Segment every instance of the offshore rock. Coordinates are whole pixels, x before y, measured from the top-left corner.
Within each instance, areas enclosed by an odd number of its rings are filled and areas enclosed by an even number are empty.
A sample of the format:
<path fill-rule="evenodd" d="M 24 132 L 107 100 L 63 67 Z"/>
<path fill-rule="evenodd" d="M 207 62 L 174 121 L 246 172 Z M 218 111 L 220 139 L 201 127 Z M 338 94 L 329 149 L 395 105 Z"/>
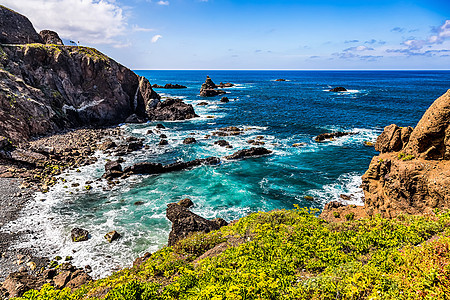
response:
<path fill-rule="evenodd" d="M 119 239 L 121 236 L 118 232 L 114 230 L 115 231 L 108 232 L 104 237 L 109 243 L 113 242 L 115 240 Z"/>
<path fill-rule="evenodd" d="M 176 244 L 179 240 L 184 238 L 195 232 L 203 232 L 207 233 L 211 231 L 216 230 L 223 226 L 227 225 L 227 222 L 222 219 L 214 221 L 210 221 L 193 213 L 186 208 L 176 203 L 171 203 L 167 205 L 166 214 L 167 218 L 172 222 L 172 229 L 169 235 L 168 246 L 172 246 Z"/>
<path fill-rule="evenodd" d="M 174 99 L 170 98 L 158 103 L 153 109 L 147 109 L 147 115 L 150 120 L 167 120 L 171 121 L 180 120 L 191 119 L 199 116 L 195 112 L 193 106 L 189 104 L 184 103 L 181 99 Z"/>
<path fill-rule="evenodd" d="M 47 44 L 64 45 L 58 34 L 54 31 L 48 30 L 41 30 L 39 34 L 43 42 L 43 43 Z"/>
<path fill-rule="evenodd" d="M 273 152 L 263 147 L 251 147 L 253 148 L 240 150 L 236 152 L 231 155 L 224 157 L 227 159 L 233 160 L 234 159 L 240 159 L 249 157 L 260 156 L 270 154 Z"/>
<path fill-rule="evenodd" d="M 200 96 L 205 97 L 211 97 L 216 96 L 221 94 L 225 94 L 226 92 L 222 90 L 218 90 L 217 87 L 209 76 L 208 75 L 204 83 L 202 85 L 200 91 Z"/>
<path fill-rule="evenodd" d="M 334 138 L 341 137 L 349 135 L 353 135 L 356 133 L 348 132 L 335 132 L 331 133 L 327 133 L 319 134 L 315 139 L 316 142 L 323 142 L 327 140 L 333 140 Z"/>
<path fill-rule="evenodd" d="M 35 30 L 31 22 L 24 16 L 10 9 L 0 5 L 0 44 L 19 44 L 38 43 L 42 43 L 42 40 Z"/>
<path fill-rule="evenodd" d="M 344 87 L 336 87 L 329 90 L 331 92 L 345 92 L 348 90 Z"/>

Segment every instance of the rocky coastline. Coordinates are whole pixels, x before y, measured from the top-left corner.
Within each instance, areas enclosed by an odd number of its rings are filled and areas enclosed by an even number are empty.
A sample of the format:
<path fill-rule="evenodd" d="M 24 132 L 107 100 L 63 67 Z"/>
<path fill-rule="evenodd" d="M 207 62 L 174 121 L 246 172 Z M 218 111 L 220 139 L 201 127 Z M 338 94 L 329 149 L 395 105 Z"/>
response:
<path fill-rule="evenodd" d="M 95 162 L 95 151 L 113 153 L 120 158 L 106 163 L 103 178 L 113 185 L 118 178 L 124 179 L 132 175 L 169 173 L 206 165 L 221 164 L 221 159 L 216 157 L 166 164 L 143 162 L 123 168 L 121 163 L 128 153 L 145 148 L 141 140 L 127 136 L 116 125 L 123 122 L 138 123 L 149 121 L 170 121 L 191 119 L 198 116 L 192 106 L 178 99 L 161 99 L 147 79 L 141 77 L 94 49 L 64 46 L 56 33 L 48 30 L 37 34 L 28 19 L 0 6 L 0 27 L 9 27 L 19 23 L 24 30 L 19 34 L 10 31 L 2 33 L 0 51 L 0 186 L 3 193 L 0 208 L 0 227 L 16 219 L 22 207 L 32 200 L 34 191 L 45 192 L 64 178 L 60 176 L 65 170 L 78 168 Z M 449 144 L 450 90 L 430 106 L 415 128 L 408 127 L 400 128 L 394 124 L 387 126 L 377 140 L 374 148 L 381 153 L 373 158 L 363 178 L 365 205 L 361 207 L 334 202 L 327 203 L 320 217 L 338 228 L 342 222 L 375 216 L 391 219 L 405 213 L 413 215 L 435 215 L 436 211 L 449 209 L 450 152 Z M 10 250 L 9 246 L 20 234 L 0 233 L 0 297 L 7 298 L 21 296 L 28 290 L 41 288 L 46 283 L 59 290 L 67 287 L 74 290 L 91 281 L 88 267 L 79 268 L 72 265 L 70 257 L 49 259 L 34 257 L 31 249 Z M 264 238 L 248 228 L 239 234 L 215 237 L 213 232 L 235 225 L 240 221 L 228 223 L 222 219 L 208 220 L 188 210 L 194 204 L 189 198 L 167 205 L 166 216 L 172 223 L 172 230 L 168 238 L 168 251 L 180 251 L 173 255 L 177 263 L 193 262 L 220 255 L 227 249 Z M 225 94 L 224 88 L 233 87 L 232 83 L 214 84 L 209 75 L 200 90 L 201 97 L 212 97 Z M 223 158 L 229 161 L 271 154 L 270 150 L 261 146 L 237 151 Z M 241 135 L 243 130 L 237 127 L 224 127 L 210 134 L 223 137 Z M 349 132 L 324 133 L 314 138 L 317 143 L 353 134 Z M 263 227 L 271 222 L 280 225 L 287 217 L 272 212 L 269 220 L 258 224 Z M 165 287 L 178 278 L 166 279 L 155 266 L 156 279 Z M 155 255 L 148 253 L 134 261 L 135 271 Z M 191 248 L 182 244 L 199 236 L 201 249 Z M 92 296 L 101 297 L 109 293 L 112 287 L 101 286 Z M 164 86 L 152 85 L 156 88 L 177 89 L 185 86 L 169 84 Z M 213 143 L 221 147 L 232 148 L 226 140 L 219 140 Z M 109 243 L 121 236 L 116 231 L 108 233 Z M 261 138 L 247 142 L 255 146 L 264 145 Z M 194 137 L 184 139 L 186 145 L 197 143 Z M 88 233 L 79 228 L 73 232 L 80 232 L 88 239 Z M 330 91 L 340 92 L 346 89 L 339 87 Z M 167 144 L 162 133 L 160 145 Z M 320 228 L 321 220 L 313 228 Z M 41 65 L 49 67 L 42 72 Z M 229 99 L 224 97 L 222 102 L 226 103 Z M 313 276 L 302 270 L 306 276 Z M 81 240 L 72 237 L 74 242 Z"/>

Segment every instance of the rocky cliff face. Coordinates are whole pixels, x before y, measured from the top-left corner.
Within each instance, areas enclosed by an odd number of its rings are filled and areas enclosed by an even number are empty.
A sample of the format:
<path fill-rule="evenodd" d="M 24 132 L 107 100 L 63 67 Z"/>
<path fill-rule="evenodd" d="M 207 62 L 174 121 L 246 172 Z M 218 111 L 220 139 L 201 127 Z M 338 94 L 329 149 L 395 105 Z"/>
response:
<path fill-rule="evenodd" d="M 0 44 L 16 44 L 37 43 L 41 43 L 42 41 L 40 36 L 36 32 L 31 22 L 24 16 L 12 10 L 0 5 Z"/>
<path fill-rule="evenodd" d="M 159 101 L 160 97 L 151 89 L 150 85 L 146 79 L 140 79 L 135 73 L 94 49 L 90 48 L 35 44 L 29 44 L 21 46 L 6 46 L 0 47 L 0 112 L 0 132 L 14 141 L 27 139 L 33 136 L 51 133 L 66 128 L 90 125 L 106 125 L 119 123 L 135 112 L 144 117 L 143 109 L 137 110 L 153 99 Z"/>
<path fill-rule="evenodd" d="M 450 208 L 450 104 L 450 90 L 432 104 L 414 129 L 410 128 L 401 128 L 395 125 L 387 126 L 382 134 L 378 138 L 375 147 L 381 154 L 373 158 L 368 169 L 363 177 L 363 187 L 365 195 L 365 210 L 369 215 L 379 213 L 387 217 L 392 217 L 401 213 L 421 214 L 431 212 L 434 208 L 445 209 Z"/>
<path fill-rule="evenodd" d="M 0 5 L 0 99 L 0 136 L 4 136 L 14 142 L 24 141 L 34 136 L 51 134 L 65 129 L 83 126 L 100 126 L 117 124 L 128 120 L 179 120 L 191 118 L 196 116 L 191 105 L 180 102 L 160 102 L 160 96 L 154 91 L 146 78 L 140 77 L 130 70 L 93 48 L 83 47 L 63 46 L 56 32 L 45 30 L 38 35 L 27 18 Z M 37 42 L 30 45 L 28 41 Z"/>

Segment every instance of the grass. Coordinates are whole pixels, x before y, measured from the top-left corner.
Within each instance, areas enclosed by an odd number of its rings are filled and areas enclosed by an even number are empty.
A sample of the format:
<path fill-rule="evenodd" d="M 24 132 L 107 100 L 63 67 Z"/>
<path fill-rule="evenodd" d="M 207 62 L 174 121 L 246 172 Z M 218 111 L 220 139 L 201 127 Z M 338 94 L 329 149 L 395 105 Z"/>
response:
<path fill-rule="evenodd" d="M 121 270 L 108 277 L 88 284 L 73 292 L 68 289 L 56 290 L 47 285 L 39 291 L 28 291 L 21 299 L 125 299 L 290 299 L 447 299 L 450 294 L 450 237 L 449 233 L 450 213 L 446 212 L 422 217 L 402 215 L 394 219 L 384 219 L 378 216 L 359 220 L 353 220 L 337 223 L 329 223 L 315 216 L 316 211 L 297 209 L 289 211 L 284 210 L 252 214 L 231 225 L 207 234 L 201 233 L 194 234 L 173 247 L 166 247 L 152 254 L 150 258 L 140 266 Z M 219 244 L 229 243 L 222 253 L 197 260 L 200 255 Z M 244 241 L 240 243 L 230 242 L 236 240 Z"/>

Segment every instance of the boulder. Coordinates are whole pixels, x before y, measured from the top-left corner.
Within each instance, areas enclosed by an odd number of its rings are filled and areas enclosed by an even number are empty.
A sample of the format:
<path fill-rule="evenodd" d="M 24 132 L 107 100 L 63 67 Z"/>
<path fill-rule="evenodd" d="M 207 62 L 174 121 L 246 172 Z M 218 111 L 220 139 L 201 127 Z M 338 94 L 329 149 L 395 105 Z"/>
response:
<path fill-rule="evenodd" d="M 391 152 L 395 152 L 399 151 L 406 145 L 408 141 L 412 131 L 412 127 L 407 127 L 401 128 L 394 124 L 392 124 L 386 127 L 385 127 L 383 133 L 379 135 L 375 144 L 375 150 L 382 153 Z"/>
<path fill-rule="evenodd" d="M 163 146 L 168 145 L 168 141 L 165 139 L 161 139 L 158 144 L 159 146 Z"/>
<path fill-rule="evenodd" d="M 104 238 L 110 243 L 114 241 L 115 240 L 116 240 L 122 236 L 118 233 L 118 232 L 114 230 L 114 231 L 109 232 L 106 234 L 105 234 Z"/>
<path fill-rule="evenodd" d="M 344 87 L 336 87 L 329 90 L 331 92 L 345 92 L 348 90 Z"/>
<path fill-rule="evenodd" d="M 208 105 L 208 102 L 201 102 L 196 105 L 198 106 L 204 106 Z"/>
<path fill-rule="evenodd" d="M 151 120 L 167 120 L 171 121 L 180 120 L 191 119 L 199 116 L 195 112 L 193 106 L 189 104 L 184 103 L 181 99 L 177 99 L 169 98 L 162 102 L 159 102 L 155 108 L 147 111 L 148 118 Z"/>
<path fill-rule="evenodd" d="M 450 160 L 450 89 L 445 94 L 440 97 L 429 107 L 412 132 L 404 151 L 406 153 L 429 160 L 434 160 L 439 159 Z"/>
<path fill-rule="evenodd" d="M 331 133 L 327 133 L 319 134 L 319 135 L 315 137 L 315 141 L 318 142 L 323 142 L 327 140 L 331 140 L 335 138 L 356 134 L 357 133 L 347 132 L 335 132 Z"/>
<path fill-rule="evenodd" d="M 215 145 L 222 146 L 220 147 L 225 147 L 230 146 L 229 142 L 228 142 L 225 140 L 217 140 L 219 141 L 215 141 L 214 144 Z"/>
<path fill-rule="evenodd" d="M 43 30 L 39 32 L 39 34 L 44 44 L 51 44 L 63 46 L 64 45 L 58 34 L 54 31 L 48 30 Z"/>
<path fill-rule="evenodd" d="M 0 44 L 21 44 L 38 43 L 42 43 L 42 39 L 38 33 L 35 30 L 32 24 L 28 19 L 28 18 L 10 9 L 0 5 Z"/>
<path fill-rule="evenodd" d="M 220 101 L 220 102 L 224 103 L 228 103 L 229 101 L 228 97 L 222 97 Z"/>
<path fill-rule="evenodd" d="M 86 230 L 79 228 L 73 228 L 71 231 L 71 239 L 74 243 L 75 242 L 87 241 L 89 237 L 89 232 Z"/>
<path fill-rule="evenodd" d="M 287 80 L 285 79 L 279 78 L 281 79 L 276 79 L 275 81 L 279 82 L 283 82 Z"/>
<path fill-rule="evenodd" d="M 193 213 L 186 208 L 176 203 L 171 203 L 167 205 L 166 214 L 167 218 L 172 222 L 172 229 L 169 235 L 168 246 L 172 246 L 176 244 L 179 240 L 184 238 L 195 232 L 204 232 L 206 233 L 220 228 L 220 222 L 210 221 L 204 218 Z"/>
<path fill-rule="evenodd" d="M 234 160 L 235 159 L 240 159 L 249 157 L 260 156 L 270 154 L 273 152 L 263 147 L 251 147 L 253 148 L 240 150 L 228 156 L 225 156 L 226 159 Z"/>
<path fill-rule="evenodd" d="M 189 138 L 185 138 L 183 142 L 183 144 L 192 144 L 197 142 L 195 138 L 191 137 L 187 137 Z"/>
<path fill-rule="evenodd" d="M 191 199 L 187 198 L 180 200 L 177 204 L 183 207 L 188 208 L 192 207 L 194 204 Z"/>
<path fill-rule="evenodd" d="M 39 289 L 46 281 L 42 278 L 38 278 L 30 275 L 26 272 L 16 272 L 8 275 L 5 281 L 3 282 L 2 287 L 6 292 L 5 293 L 7 298 L 21 297 L 25 292 L 31 289 Z"/>
<path fill-rule="evenodd" d="M 159 123 L 157 125 L 156 123 L 156 128 L 159 129 L 165 129 L 166 128 L 163 124 Z"/>

